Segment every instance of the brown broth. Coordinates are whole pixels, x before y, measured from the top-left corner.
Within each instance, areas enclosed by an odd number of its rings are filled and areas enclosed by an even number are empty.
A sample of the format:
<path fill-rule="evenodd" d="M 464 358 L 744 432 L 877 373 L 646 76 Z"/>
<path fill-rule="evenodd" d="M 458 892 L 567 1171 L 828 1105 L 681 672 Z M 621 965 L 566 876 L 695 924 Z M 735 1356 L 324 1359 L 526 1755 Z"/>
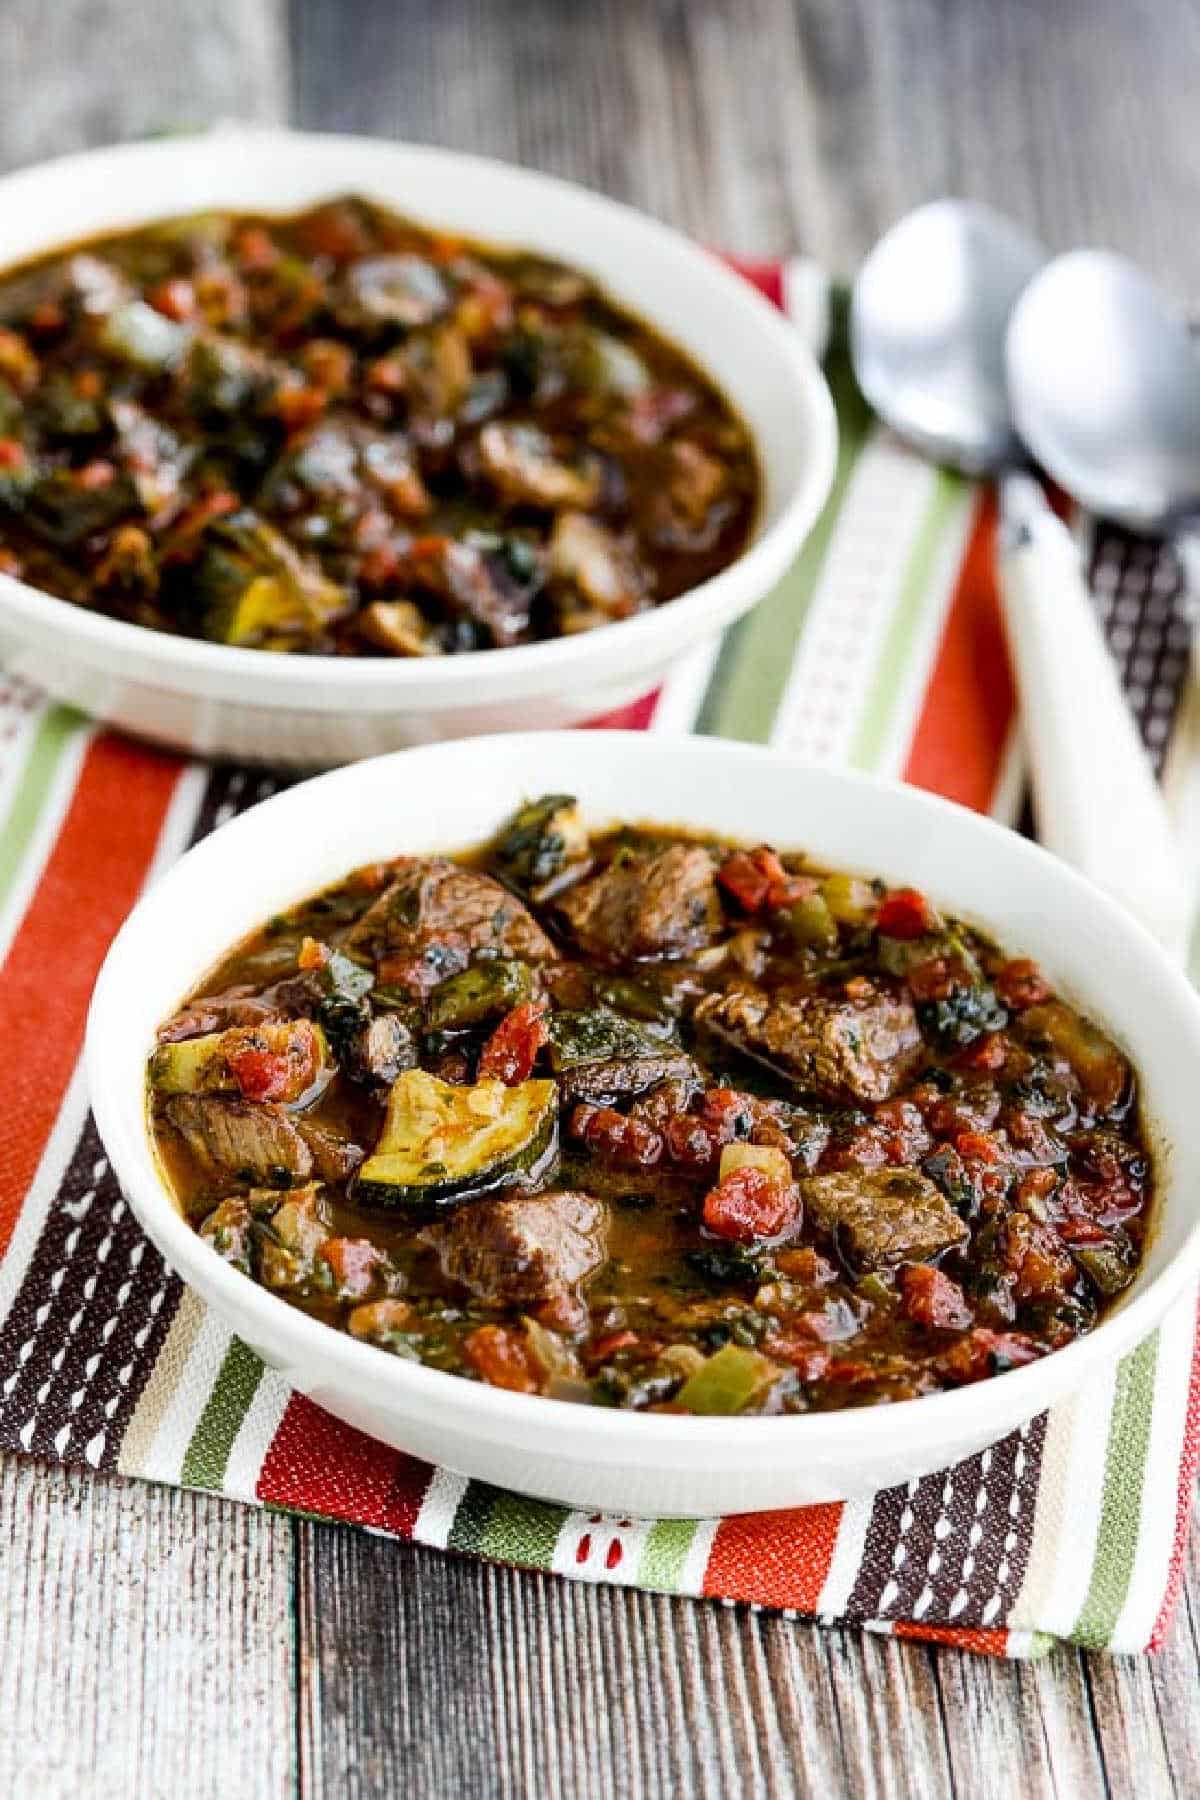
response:
<path fill-rule="evenodd" d="M 599 1120 L 563 1093 L 560 1160 L 538 1191 L 584 1191 L 608 1216 L 604 1262 L 543 1307 L 467 1289 L 448 1272 L 427 1228 L 521 1191 L 408 1217 L 358 1203 L 356 1179 L 328 1184 L 321 1205 L 326 1238 L 369 1241 L 387 1261 L 369 1295 L 345 1293 L 313 1264 L 285 1298 L 342 1329 L 359 1308 L 389 1294 L 408 1308 L 410 1328 L 377 1338 L 388 1349 L 461 1374 L 501 1379 L 478 1333 L 507 1333 L 544 1391 L 611 1405 L 688 1407 L 677 1356 L 709 1359 L 728 1344 L 766 1361 L 776 1378 L 742 1410 L 795 1412 L 915 1397 L 1046 1354 L 1092 1326 L 1137 1267 L 1152 1200 L 1152 1178 L 1132 1071 L 1102 1033 L 1052 995 L 1036 970 L 916 896 L 821 871 L 790 854 L 775 864 L 776 896 L 752 907 L 756 858 L 734 845 L 647 825 L 593 839 L 576 881 L 570 863 L 532 910 L 561 954 L 536 974 L 553 1028 L 579 1009 L 606 1009 L 665 1052 L 688 1054 L 698 1066 L 695 1092 L 668 1097 L 637 1157 L 623 1138 L 647 1101 L 614 1092 Z M 247 983 L 283 1018 L 299 1015 L 274 989 L 310 940 L 350 947 L 377 976 L 370 1011 L 400 1010 L 416 1032 L 421 1068 L 472 1081 L 502 1014 L 447 1033 L 428 1028 L 436 984 L 420 999 L 387 991 L 381 958 L 354 929 L 366 911 L 431 866 L 406 860 L 360 873 L 270 923 L 214 969 L 190 1003 Z M 694 1015 L 750 989 L 770 1007 L 829 1008 L 866 1034 L 845 1056 L 854 1080 L 873 1081 L 874 1008 L 894 1007 L 919 1031 L 886 1098 L 822 1091 L 719 1040 Z M 656 857 L 691 850 L 720 880 L 701 880 L 712 923 L 705 942 L 640 960 L 581 951 L 566 897 L 629 867 L 649 894 Z M 738 1238 L 711 1208 L 722 1141 L 785 1146 L 804 1216 L 786 1229 Z M 854 1231 L 821 1218 L 816 1196 L 840 1176 L 861 1188 L 906 1170 L 947 1242 L 884 1255 L 876 1220 Z M 150 1090 L 155 1142 L 171 1187 L 196 1226 L 249 1183 L 205 1168 L 170 1121 L 171 1101 Z M 371 1151 L 383 1128 L 387 1088 L 365 1086 L 341 1069 L 302 1117 Z M 455 859 L 467 871 L 513 873 L 495 844 Z M 548 1330 L 574 1376 L 539 1365 Z M 708 1158 L 682 1140 L 709 1129 Z M 528 1074 L 547 1075 L 546 1046 L 538 1047 Z M 820 909 L 839 914 L 831 938 Z"/>

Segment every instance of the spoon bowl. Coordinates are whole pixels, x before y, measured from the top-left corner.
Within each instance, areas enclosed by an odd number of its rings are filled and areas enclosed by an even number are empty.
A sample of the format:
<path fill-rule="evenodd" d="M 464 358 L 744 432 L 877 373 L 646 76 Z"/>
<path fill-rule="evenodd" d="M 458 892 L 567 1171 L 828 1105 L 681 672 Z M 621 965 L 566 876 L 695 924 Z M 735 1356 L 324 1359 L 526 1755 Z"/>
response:
<path fill-rule="evenodd" d="M 1088 509 L 1137 531 L 1174 530 L 1200 507 L 1200 358 L 1184 320 L 1134 264 L 1106 250 L 1081 250 L 1057 258 L 1035 275 L 1015 305 L 1007 334 L 1006 365 L 1013 415 L 1019 433 L 1045 470 Z"/>
<path fill-rule="evenodd" d="M 1046 258 L 1044 248 L 1001 215 L 977 202 L 945 199 L 922 206 L 898 222 L 873 249 L 855 281 L 850 322 L 852 356 L 859 385 L 875 410 L 917 448 L 970 474 L 989 473 L 1023 458 L 1011 418 L 1005 382 L 1004 335 L 1014 301 Z"/>

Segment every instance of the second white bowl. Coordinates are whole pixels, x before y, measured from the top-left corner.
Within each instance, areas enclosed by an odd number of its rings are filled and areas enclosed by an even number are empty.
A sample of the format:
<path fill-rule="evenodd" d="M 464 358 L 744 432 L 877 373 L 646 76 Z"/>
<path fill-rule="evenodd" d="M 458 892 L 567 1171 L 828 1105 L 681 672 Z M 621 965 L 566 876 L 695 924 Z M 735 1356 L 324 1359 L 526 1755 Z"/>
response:
<path fill-rule="evenodd" d="M 139 735 L 197 754 L 313 766 L 349 761 L 412 743 L 483 732 L 574 724 L 648 693 L 682 654 L 726 627 L 768 592 L 796 556 L 827 495 L 835 461 L 836 425 L 827 386 L 798 334 L 749 284 L 679 234 L 628 207 L 540 173 L 445 150 L 359 138 L 242 129 L 182 140 L 136 144 L 62 159 L 0 179 L 0 268 L 81 238 L 209 208 L 288 213 L 342 192 L 362 193 L 421 221 L 491 243 L 530 247 L 579 267 L 627 307 L 686 349 L 729 398 L 748 425 L 760 462 L 764 499 L 750 545 L 727 569 L 691 592 L 631 620 L 573 637 L 497 651 L 415 660 L 270 655 L 157 633 L 64 602 L 0 574 L 0 661 L 55 696 Z"/>

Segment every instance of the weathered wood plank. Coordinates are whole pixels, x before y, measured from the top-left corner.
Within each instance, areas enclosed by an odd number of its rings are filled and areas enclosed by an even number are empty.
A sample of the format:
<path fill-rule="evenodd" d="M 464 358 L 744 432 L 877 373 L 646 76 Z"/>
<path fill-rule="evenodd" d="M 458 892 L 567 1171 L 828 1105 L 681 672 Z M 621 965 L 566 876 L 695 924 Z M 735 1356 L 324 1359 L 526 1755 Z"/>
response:
<path fill-rule="evenodd" d="M 0 1460 L 0 1719 L 0 1794 L 50 1800 L 79 1796 L 254 1796 L 274 1800 L 293 1791 L 292 1521 L 200 1495 L 103 1478 L 21 1459 Z"/>
<path fill-rule="evenodd" d="M 0 11 L 0 166 L 12 166 L 75 149 L 153 133 L 203 126 L 226 116 L 278 120 L 287 116 L 289 77 L 284 0 L 171 0 L 171 4 L 143 5 L 134 0 L 9 0 Z"/>

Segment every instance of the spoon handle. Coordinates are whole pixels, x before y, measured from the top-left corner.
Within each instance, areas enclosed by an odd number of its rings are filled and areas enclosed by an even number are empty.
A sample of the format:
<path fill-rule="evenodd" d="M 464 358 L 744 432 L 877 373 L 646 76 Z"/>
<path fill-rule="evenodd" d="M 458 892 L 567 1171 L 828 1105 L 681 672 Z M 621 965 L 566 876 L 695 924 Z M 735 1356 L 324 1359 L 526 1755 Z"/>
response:
<path fill-rule="evenodd" d="M 1039 833 L 1043 843 L 1103 889 L 1140 920 L 1178 961 L 1185 956 L 1193 908 L 1162 797 L 1121 688 L 1086 590 L 1076 547 L 1067 529 L 1049 508 L 1039 486 L 1027 476 L 1011 473 L 1003 478 L 999 571 L 1008 640 L 1020 690 L 1022 724 L 1030 760 Z"/>

